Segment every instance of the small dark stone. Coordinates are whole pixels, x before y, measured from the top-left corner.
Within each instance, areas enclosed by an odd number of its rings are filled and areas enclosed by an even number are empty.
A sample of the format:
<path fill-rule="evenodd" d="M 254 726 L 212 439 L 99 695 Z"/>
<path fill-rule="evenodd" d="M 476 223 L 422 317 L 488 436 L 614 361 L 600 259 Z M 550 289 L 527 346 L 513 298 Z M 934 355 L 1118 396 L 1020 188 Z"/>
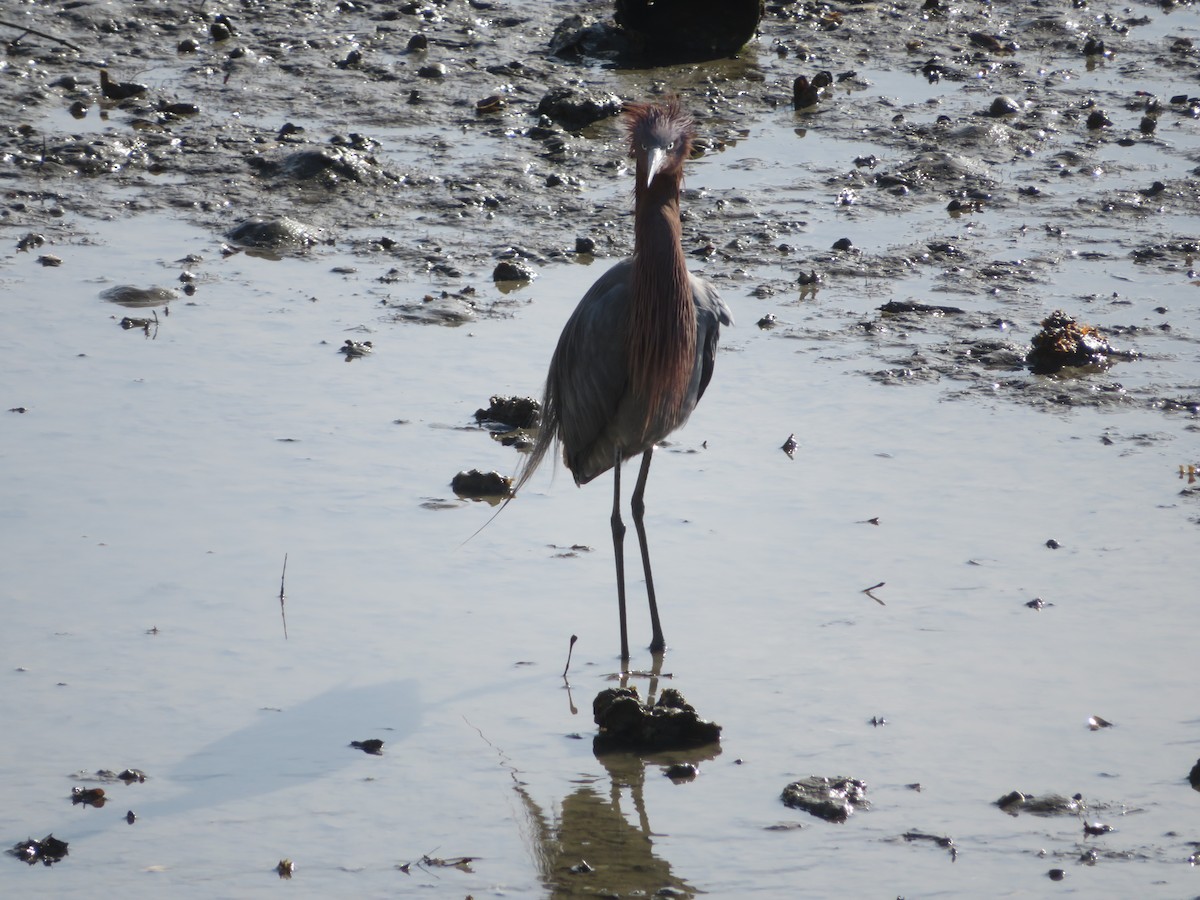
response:
<path fill-rule="evenodd" d="M 417 33 L 410 38 L 407 45 L 408 52 L 417 52 L 427 50 L 429 45 L 428 39 L 426 35 L 421 33 Z"/>
<path fill-rule="evenodd" d="M 1200 759 L 1198 759 L 1196 763 L 1192 768 L 1189 773 L 1188 779 L 1190 784 L 1195 790 L 1200 791 Z"/>
<path fill-rule="evenodd" d="M 1045 546 L 1050 549 L 1059 549 L 1061 545 L 1057 540 L 1052 538 L 1046 541 Z"/>
<path fill-rule="evenodd" d="M 852 242 L 849 238 L 841 238 L 834 242 L 831 249 L 839 251 L 848 251 L 854 248 Z"/>
<path fill-rule="evenodd" d="M 679 763 L 669 766 L 664 770 L 663 775 L 676 782 L 690 781 L 695 779 L 699 773 L 699 769 L 696 765 L 689 763 Z"/>
<path fill-rule="evenodd" d="M 376 755 L 382 755 L 383 741 L 379 739 L 368 739 L 363 741 L 351 741 L 350 747 L 361 750 L 367 754 Z"/>
<path fill-rule="evenodd" d="M 493 272 L 493 282 L 527 282 L 532 280 L 537 276 L 532 268 L 521 262 L 509 260 L 504 260 L 497 264 Z"/>
<path fill-rule="evenodd" d="M 1096 130 L 1111 126 L 1112 122 L 1102 110 L 1094 110 L 1087 116 L 1086 125 L 1089 130 Z"/>
<path fill-rule="evenodd" d="M 575 252 L 578 254 L 593 254 L 596 246 L 594 239 L 587 237 L 577 237 L 575 243 Z"/>
<path fill-rule="evenodd" d="M 452 489 L 460 496 L 472 499 L 481 499 L 489 497 L 507 497 L 512 495 L 512 479 L 495 471 L 485 473 L 475 469 L 459 472 L 452 478 L 451 485 Z"/>
<path fill-rule="evenodd" d="M 430 79 L 441 79 L 446 77 L 448 69 L 443 63 L 432 63 L 420 67 L 417 73 L 419 77 Z"/>
<path fill-rule="evenodd" d="M 989 108 L 988 115 L 994 117 L 1001 117 L 1015 114 L 1020 112 L 1022 106 L 1015 100 L 1006 96 L 998 96 L 993 101 Z"/>

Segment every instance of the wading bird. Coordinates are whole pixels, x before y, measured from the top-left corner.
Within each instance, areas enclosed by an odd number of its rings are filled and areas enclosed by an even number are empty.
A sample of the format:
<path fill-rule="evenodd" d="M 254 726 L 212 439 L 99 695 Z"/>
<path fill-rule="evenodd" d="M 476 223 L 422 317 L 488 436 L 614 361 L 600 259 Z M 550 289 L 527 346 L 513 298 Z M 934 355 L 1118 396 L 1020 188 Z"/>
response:
<path fill-rule="evenodd" d="M 631 505 L 644 570 L 652 627 L 651 652 L 661 653 L 666 647 L 657 608 L 644 523 L 644 490 L 655 445 L 686 422 L 710 381 L 713 372 L 720 324 L 732 325 L 732 315 L 711 284 L 687 271 L 681 243 L 680 188 L 693 137 L 693 123 L 674 97 L 663 104 L 629 104 L 626 109 L 630 157 L 636 160 L 634 254 L 611 267 L 589 288 L 565 326 L 550 363 L 542 405 L 540 433 L 516 483 L 519 492 L 555 442 L 561 443 L 564 461 L 580 487 L 612 468 L 615 481 L 611 521 L 618 591 L 622 666 L 629 661 L 626 612 L 620 474 L 623 461 L 643 455 Z"/>

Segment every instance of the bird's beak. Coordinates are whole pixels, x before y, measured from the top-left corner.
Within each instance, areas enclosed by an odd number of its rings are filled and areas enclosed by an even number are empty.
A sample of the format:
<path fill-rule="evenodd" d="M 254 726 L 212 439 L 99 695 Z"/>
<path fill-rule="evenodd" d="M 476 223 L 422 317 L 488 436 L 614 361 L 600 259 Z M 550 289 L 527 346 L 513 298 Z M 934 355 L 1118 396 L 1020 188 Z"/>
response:
<path fill-rule="evenodd" d="M 649 187 L 657 174 L 661 170 L 667 159 L 667 154 L 664 148 L 655 146 L 648 149 L 646 174 L 644 187 Z"/>

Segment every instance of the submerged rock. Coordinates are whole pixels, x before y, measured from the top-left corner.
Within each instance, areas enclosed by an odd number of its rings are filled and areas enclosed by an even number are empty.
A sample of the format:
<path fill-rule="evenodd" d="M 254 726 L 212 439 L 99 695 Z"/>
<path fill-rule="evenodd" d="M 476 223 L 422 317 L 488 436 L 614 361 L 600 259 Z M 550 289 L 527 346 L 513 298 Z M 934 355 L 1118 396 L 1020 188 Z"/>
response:
<path fill-rule="evenodd" d="M 696 711 L 676 689 L 664 690 L 652 708 L 642 704 L 636 687 L 626 688 L 611 688 L 600 692 L 593 701 L 594 720 L 600 729 L 592 746 L 596 753 L 623 751 L 646 753 L 693 748 L 720 741 L 722 726 L 700 718 Z"/>
<path fill-rule="evenodd" d="M 177 292 L 169 288 L 157 287 L 143 288 L 130 285 L 117 285 L 101 292 L 100 297 L 104 300 L 128 308 L 146 308 L 166 305 L 179 297 Z"/>
<path fill-rule="evenodd" d="M 1055 794 L 1048 794 L 1039 796 L 1013 791 L 996 800 L 995 804 L 1003 811 L 1015 817 L 1023 812 L 1029 814 L 1041 816 L 1076 815 L 1080 812 L 1080 795 L 1070 798 Z"/>
<path fill-rule="evenodd" d="M 867 809 L 869 804 L 866 799 L 866 782 L 842 776 L 831 777 L 810 776 L 789 784 L 783 790 L 781 800 L 787 806 L 800 809 L 824 820 L 836 823 L 844 823 L 857 808 Z"/>
<path fill-rule="evenodd" d="M 242 246 L 268 250 L 296 250 L 305 249 L 319 242 L 318 236 L 304 224 L 285 216 L 277 218 L 254 217 L 242 222 L 226 233 L 228 239 Z"/>

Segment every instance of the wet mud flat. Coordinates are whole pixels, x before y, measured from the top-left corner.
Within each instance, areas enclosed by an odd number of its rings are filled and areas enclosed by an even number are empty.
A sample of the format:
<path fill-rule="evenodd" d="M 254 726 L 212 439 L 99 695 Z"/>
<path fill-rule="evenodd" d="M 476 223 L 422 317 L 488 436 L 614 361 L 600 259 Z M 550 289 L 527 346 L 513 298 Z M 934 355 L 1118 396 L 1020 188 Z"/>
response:
<path fill-rule="evenodd" d="M 331 485 L 327 511 L 356 506 L 363 532 L 339 520 L 361 549 L 392 528 L 419 535 L 403 552 L 404 575 L 379 574 L 381 598 L 475 528 L 428 523 L 471 505 L 445 496 L 452 472 L 474 467 L 492 444 L 472 415 L 524 356 L 537 356 L 525 388 L 534 391 L 552 344 L 524 340 L 530 293 L 553 282 L 564 314 L 596 269 L 632 246 L 620 103 L 677 91 L 702 136 L 684 197 L 684 245 L 693 267 L 718 284 L 738 319 L 705 404 L 739 405 L 719 392 L 818 402 L 806 375 L 847 385 L 824 399 L 853 416 L 855 400 L 934 416 L 914 398 L 934 394 L 951 430 L 992 407 L 1018 407 L 1030 436 L 1071 431 L 1124 457 L 1169 458 L 1182 465 L 1160 572 L 1105 570 L 1106 558 L 1053 591 L 1041 560 L 995 590 L 1024 622 L 1074 616 L 1119 583 L 1141 628 L 1146 595 L 1173 597 L 1172 534 L 1192 540 L 1200 515 L 1194 485 L 1200 310 L 1194 300 L 1200 239 L 1200 16 L 1187 4 L 768 3 L 758 37 L 734 59 L 663 65 L 614 57 L 597 3 L 26 4 L 3 14 L 0 80 L 0 276 L 7 292 L 36 294 L 39 280 L 73 275 L 87 311 L 151 356 L 225 299 L 278 292 L 271 275 L 230 274 L 239 258 L 272 259 L 289 287 L 316 268 L 338 271 L 346 319 L 366 326 L 310 353 L 350 397 L 399 356 L 460 326 L 509 331 L 482 363 L 455 345 L 405 389 L 444 409 L 435 428 L 387 415 L 395 430 L 426 433 L 405 448 L 424 495 L 408 511 L 373 499 L 393 470 Z M 253 703 L 261 722 L 238 727 L 206 705 L 255 685 L 262 648 L 237 645 L 224 624 L 173 661 L 151 650 L 153 604 L 123 620 L 140 638 L 127 660 L 206 673 L 203 693 L 173 681 L 161 699 L 140 673 L 129 682 L 158 700 L 153 720 L 173 723 L 188 757 L 172 773 L 155 738 L 93 760 L 79 731 L 66 730 L 70 759 L 20 795 L 7 877 L 69 877 L 107 850 L 115 884 L 141 891 L 139 841 L 166 859 L 189 847 L 210 867 L 176 876 L 194 886 L 222 871 L 248 896 L 279 876 L 335 894 L 360 877 L 382 896 L 410 876 L 447 895 L 503 883 L 570 897 L 612 889 L 741 895 L 809 887 L 819 897 L 839 880 L 813 866 L 780 876 L 781 859 L 854 853 L 857 883 L 899 892 L 896 859 L 924 886 L 1005 880 L 1014 893 L 1073 883 L 1181 886 L 1195 851 L 1185 775 L 1194 758 L 1170 743 L 1195 729 L 1158 730 L 1114 689 L 1129 712 L 1093 729 L 1040 699 L 1055 686 L 1133 681 L 1152 698 L 1182 658 L 1081 630 L 1054 641 L 1003 625 L 1013 695 L 1000 740 L 969 752 L 950 739 L 979 728 L 970 697 L 954 696 L 961 718 L 948 727 L 895 687 L 888 716 L 866 717 L 891 667 L 931 665 L 904 654 L 967 613 L 952 603 L 852 663 L 789 646 L 739 652 L 729 694 L 698 684 L 717 654 L 686 626 L 670 662 L 690 699 L 724 726 L 725 749 L 680 756 L 594 755 L 588 741 L 562 737 L 559 687 L 513 685 L 480 737 L 461 723 L 483 660 L 521 671 L 487 641 L 431 652 L 480 627 L 414 601 L 397 623 L 373 609 L 339 667 L 314 663 L 332 684 L 354 674 L 359 653 L 380 671 L 425 664 L 451 687 L 422 711 L 432 736 L 413 742 L 405 690 L 343 692 L 278 663 L 318 699 Z M 1118 474 L 1078 483 L 1066 453 L 1055 476 L 1039 483 L 1018 538 L 1058 561 L 1083 551 L 1036 519 L 1091 490 L 1113 534 L 1123 517 L 1095 484 L 1119 493 Z M 276 717 L 291 745 L 333 748 L 303 768 L 337 787 L 296 797 L 264 788 L 282 755 L 254 763 Z M 443 602 L 449 610 L 502 594 L 539 602 L 519 533 L 485 579 Z M 131 804 L 75 804 L 70 774 L 115 760 L 146 767 Z M 165 250 L 126 285 L 138 222 L 164 216 L 196 226 L 206 246 Z M 776 449 L 796 422 L 771 407 L 754 439 L 782 462 L 821 471 L 821 432 L 794 432 L 787 455 Z M 871 803 L 836 826 L 780 798 L 810 780 L 838 801 L 869 784 Z M 1068 323 L 1085 355 L 1047 373 L 1031 355 L 1049 322 Z M 964 677 L 977 655 L 936 644 L 950 672 L 923 686 L 931 703 L 952 681 L 986 696 L 995 676 Z M 251 333 L 227 338 L 227 353 L 180 361 L 199 395 L 211 371 L 261 351 Z M 808 693 L 855 674 L 869 670 L 846 727 Z M 748 572 L 785 595 L 817 574 L 788 570 L 789 542 Z M 602 553 L 569 540 L 546 553 L 575 559 L 606 599 L 611 574 Z M 242 794 L 287 825 L 267 828 L 250 813 L 215 828 L 209 814 Z M 852 655 L 845 620 L 861 616 L 823 610 L 809 633 Z M 305 639 L 303 551 L 289 577 L 291 641 Z M 1028 733 L 1049 719 L 1077 756 L 1051 764 Z M 476 396 L 452 391 L 447 360 L 496 372 Z M 818 518 L 820 487 L 789 474 L 772 487 Z M 414 825 L 393 810 L 398 788 L 411 808 L 473 811 Z M 904 608 L 893 576 L 863 603 L 889 616 Z M 878 440 L 881 456 L 918 430 L 897 411 Z M 248 862 L 217 844 L 222 836 L 267 831 Z M 7 428 L 28 427 L 43 411 L 6 394 Z M 295 482 L 263 520 L 282 531 L 304 483 Z M 371 593 L 366 558 L 328 594 Z M 337 443 L 354 444 L 366 411 L 342 409 Z M 330 853 L 328 819 L 355 827 L 352 848 Z M 200 482 L 212 492 L 257 489 L 229 471 Z M 881 764 L 883 741 L 915 743 L 905 766 Z M 967 582 L 994 585 L 996 563 L 971 557 Z M 135 590 L 149 556 L 138 554 L 112 591 Z M 448 455 L 433 435 L 454 427 L 475 443 Z M 774 525 L 764 494 L 747 491 L 719 503 L 754 507 Z M 145 407 L 112 417 L 132 434 L 145 427 Z M 954 545 L 960 519 L 942 519 L 932 543 Z M 443 593 L 466 577 L 449 563 L 434 582 Z M 949 488 L 908 456 L 929 494 Z M 249 421 L 234 392 L 211 405 Z M 994 462 L 966 439 L 942 450 Z M 480 799 L 497 779 L 516 807 Z M 179 833 L 153 830 L 180 809 L 189 814 Z M 698 458 L 702 433 L 666 450 Z M 773 623 L 781 605 L 762 605 L 743 617 Z M 896 568 L 933 551 L 914 538 Z M 139 485 L 171 459 L 146 455 Z M 70 505 L 52 479 L 39 501 Z M 112 264 L 81 271 L 101 243 Z M 218 676 L 208 648 L 232 643 Z M 664 605 L 673 622 L 690 614 L 680 597 Z M 56 309 L 8 325 L 24 334 Z M 232 788 L 208 785 L 212 757 Z M 52 705 L 33 730 L 58 733 Z M 722 597 L 753 595 L 742 574 Z M 362 834 L 363 808 L 387 825 Z M 182 695 L 209 730 L 188 726 Z M 754 520 L 745 529 L 766 542 L 775 532 Z M 112 709 L 98 677 L 96 713 Z M 264 580 L 279 581 L 274 544 Z M 323 522 L 307 556 L 332 537 Z M 101 357 L 107 342 L 69 348 Z M 338 719 L 359 704 L 375 718 Z M 266 588 L 273 630 L 281 609 Z M 854 577 L 878 562 L 855 557 Z M 163 794 L 191 784 L 181 802 Z"/>
<path fill-rule="evenodd" d="M 934 333 L 916 364 L 875 377 L 975 379 L 986 384 L 1013 368 L 997 349 L 1023 349 L 1051 308 L 1041 294 L 1066 272 L 1129 270 L 1129 291 L 1082 291 L 1062 304 L 1071 316 L 1104 318 L 1149 355 L 1196 355 L 1194 319 L 1136 291 L 1139 273 L 1182 284 L 1194 277 L 1200 106 L 1193 88 L 1200 52 L 1192 43 L 1193 9 L 1182 4 L 1020 4 L 999 10 L 952 3 L 847 5 L 768 3 L 759 36 L 736 58 L 669 66 L 622 53 L 602 4 L 269 4 L 221 12 L 186 4 L 27 6 L 7 22 L 3 146 L 8 193 L 5 224 L 30 253 L 59 256 L 91 221 L 165 209 L 208 229 L 234 247 L 293 254 L 334 247 L 360 260 L 362 280 L 400 286 L 429 281 L 445 287 L 442 300 L 417 306 L 398 300 L 397 318 L 455 324 L 490 310 L 468 291 L 496 277 L 526 281 L 545 265 L 591 255 L 619 257 L 630 247 L 622 185 L 627 176 L 616 117 L 622 101 L 669 90 L 680 93 L 698 121 L 700 154 L 716 158 L 766 126 L 820 136 L 836 154 L 807 165 L 805 140 L 771 145 L 755 165 L 789 175 L 769 190 L 749 179 L 722 191 L 700 185 L 686 197 L 685 248 L 716 281 L 754 280 L 757 298 L 810 311 L 821 290 L 858 281 L 924 295 L 927 290 L 973 298 L 972 315 L 904 329 Z M 1127 403 L 1196 412 L 1192 384 L 1113 385 L 1101 393 L 1069 379 L 1054 386 L 1071 403 Z M 867 320 L 821 322 L 844 333 L 872 329 L 875 355 L 885 354 L 898 328 L 872 309 Z M 601 185 L 613 201 L 594 201 Z"/>

